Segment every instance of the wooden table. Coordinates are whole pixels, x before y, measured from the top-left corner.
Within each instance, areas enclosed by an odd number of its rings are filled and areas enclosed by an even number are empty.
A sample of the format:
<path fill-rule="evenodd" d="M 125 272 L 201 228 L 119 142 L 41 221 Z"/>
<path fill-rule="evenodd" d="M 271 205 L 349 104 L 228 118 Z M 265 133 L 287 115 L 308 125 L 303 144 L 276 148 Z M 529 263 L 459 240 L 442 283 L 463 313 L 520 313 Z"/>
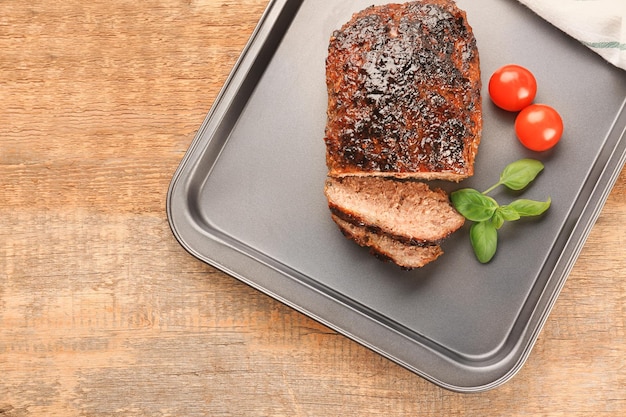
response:
<path fill-rule="evenodd" d="M 619 416 L 626 414 L 626 172 L 621 175 L 527 363 L 516 377 L 500 388 L 480 394 L 462 395 L 443 390 L 308 318 L 187 255 L 171 234 L 165 212 L 166 189 L 174 172 L 265 7 L 267 0 L 159 0 L 140 2 L 117 0 L 36 0 L 3 0 L 0 4 L 0 416 L 363 416 L 367 415 L 480 416 Z"/>

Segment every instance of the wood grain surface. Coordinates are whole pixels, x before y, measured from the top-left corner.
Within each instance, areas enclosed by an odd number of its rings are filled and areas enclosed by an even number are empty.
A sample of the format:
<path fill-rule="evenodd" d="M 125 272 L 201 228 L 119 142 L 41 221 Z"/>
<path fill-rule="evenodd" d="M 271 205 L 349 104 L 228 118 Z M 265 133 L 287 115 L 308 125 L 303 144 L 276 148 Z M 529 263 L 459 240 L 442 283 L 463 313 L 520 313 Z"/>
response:
<path fill-rule="evenodd" d="M 526 365 L 511 381 L 496 389 L 476 395 L 448 392 L 186 254 L 169 230 L 165 209 L 166 192 L 173 174 L 267 4 L 267 0 L 65 0 L 1 0 L 0 5 L 0 416 L 364 416 L 411 415 L 434 416 L 626 416 L 626 172 L 621 174 Z"/>

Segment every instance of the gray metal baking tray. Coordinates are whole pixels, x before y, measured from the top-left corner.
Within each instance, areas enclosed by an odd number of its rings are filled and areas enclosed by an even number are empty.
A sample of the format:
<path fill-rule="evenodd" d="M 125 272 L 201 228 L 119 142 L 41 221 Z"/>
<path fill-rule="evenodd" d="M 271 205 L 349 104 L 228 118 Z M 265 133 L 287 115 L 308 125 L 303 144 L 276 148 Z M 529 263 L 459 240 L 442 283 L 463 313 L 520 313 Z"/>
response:
<path fill-rule="evenodd" d="M 523 196 L 536 199 L 552 198 L 552 207 L 542 219 L 507 224 L 501 231 L 498 253 L 491 263 L 483 266 L 474 259 L 466 226 L 444 243 L 445 255 L 428 267 L 408 272 L 378 260 L 342 236 L 330 217 L 323 191 L 326 172 L 324 136 L 326 101 L 324 64 L 330 34 L 348 20 L 354 12 L 382 1 L 362 0 L 272 0 L 174 176 L 168 193 L 167 213 L 174 236 L 194 256 L 307 315 L 444 388 L 465 393 L 491 389 L 510 379 L 524 363 L 625 161 L 626 95 L 626 72 L 611 65 L 513 0 L 458 0 L 458 5 L 466 11 L 478 42 L 483 78 L 484 124 L 483 137 L 475 167 L 477 175 L 461 184 L 437 184 L 449 191 L 462 186 L 483 189 L 496 182 L 504 165 L 524 157 L 540 159 L 547 167 Z M 550 104 L 561 112 L 566 126 L 563 138 L 554 150 L 538 154 L 524 149 L 514 137 L 514 114 L 501 111 L 491 104 L 486 89 L 488 78 L 497 67 L 509 63 L 523 64 L 534 72 L 540 85 L 536 101 Z M 503 191 L 494 196 L 503 203 L 516 197 Z"/>

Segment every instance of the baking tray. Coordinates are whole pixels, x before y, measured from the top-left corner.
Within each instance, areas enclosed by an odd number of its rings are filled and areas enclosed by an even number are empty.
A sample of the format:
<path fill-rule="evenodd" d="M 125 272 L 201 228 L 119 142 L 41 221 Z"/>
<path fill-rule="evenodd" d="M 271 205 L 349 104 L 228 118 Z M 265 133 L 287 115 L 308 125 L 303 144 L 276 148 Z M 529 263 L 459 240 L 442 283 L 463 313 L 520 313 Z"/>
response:
<path fill-rule="evenodd" d="M 446 389 L 474 393 L 497 387 L 513 376 L 524 363 L 625 161 L 626 75 L 513 0 L 458 0 L 476 34 L 483 78 L 484 130 L 476 164 L 476 175 L 460 184 L 440 183 L 448 191 L 462 187 L 485 189 L 496 181 L 504 165 L 526 156 L 542 160 L 547 168 L 523 195 L 533 199 L 553 198 L 552 208 L 542 218 L 511 223 L 501 229 L 498 253 L 489 265 L 478 264 L 471 250 L 467 225 L 444 243 L 445 256 L 424 268 L 408 272 L 378 260 L 342 236 L 332 220 L 322 191 L 326 174 L 324 137 L 326 99 L 324 63 L 330 34 L 361 8 L 385 2 L 368 0 L 272 0 L 171 181 L 167 202 L 167 213 L 173 233 L 183 247 L 193 255 Z M 549 104 L 560 110 L 566 126 L 562 141 L 554 150 L 539 154 L 526 150 L 514 139 L 513 115 L 491 105 L 486 89 L 488 77 L 497 67 L 509 63 L 523 64 L 534 72 L 540 85 L 536 101 Z M 503 204 L 517 197 L 503 190 L 494 196 Z"/>

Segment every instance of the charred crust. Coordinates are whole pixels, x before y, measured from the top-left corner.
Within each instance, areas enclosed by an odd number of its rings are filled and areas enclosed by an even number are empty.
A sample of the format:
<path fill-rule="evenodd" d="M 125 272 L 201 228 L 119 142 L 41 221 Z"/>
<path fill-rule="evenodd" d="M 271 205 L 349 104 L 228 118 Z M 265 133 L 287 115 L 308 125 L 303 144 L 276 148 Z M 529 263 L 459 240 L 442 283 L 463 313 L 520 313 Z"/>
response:
<path fill-rule="evenodd" d="M 354 169 L 369 172 L 411 173 L 446 172 L 461 179 L 473 174 L 473 161 L 482 126 L 480 119 L 481 108 L 479 62 L 475 38 L 466 21 L 465 14 L 450 1 L 435 0 L 430 2 L 417 2 L 370 7 L 354 15 L 350 22 L 332 34 L 327 61 L 327 81 L 329 97 L 328 122 L 326 131 L 327 161 L 329 168 L 338 172 Z"/>

